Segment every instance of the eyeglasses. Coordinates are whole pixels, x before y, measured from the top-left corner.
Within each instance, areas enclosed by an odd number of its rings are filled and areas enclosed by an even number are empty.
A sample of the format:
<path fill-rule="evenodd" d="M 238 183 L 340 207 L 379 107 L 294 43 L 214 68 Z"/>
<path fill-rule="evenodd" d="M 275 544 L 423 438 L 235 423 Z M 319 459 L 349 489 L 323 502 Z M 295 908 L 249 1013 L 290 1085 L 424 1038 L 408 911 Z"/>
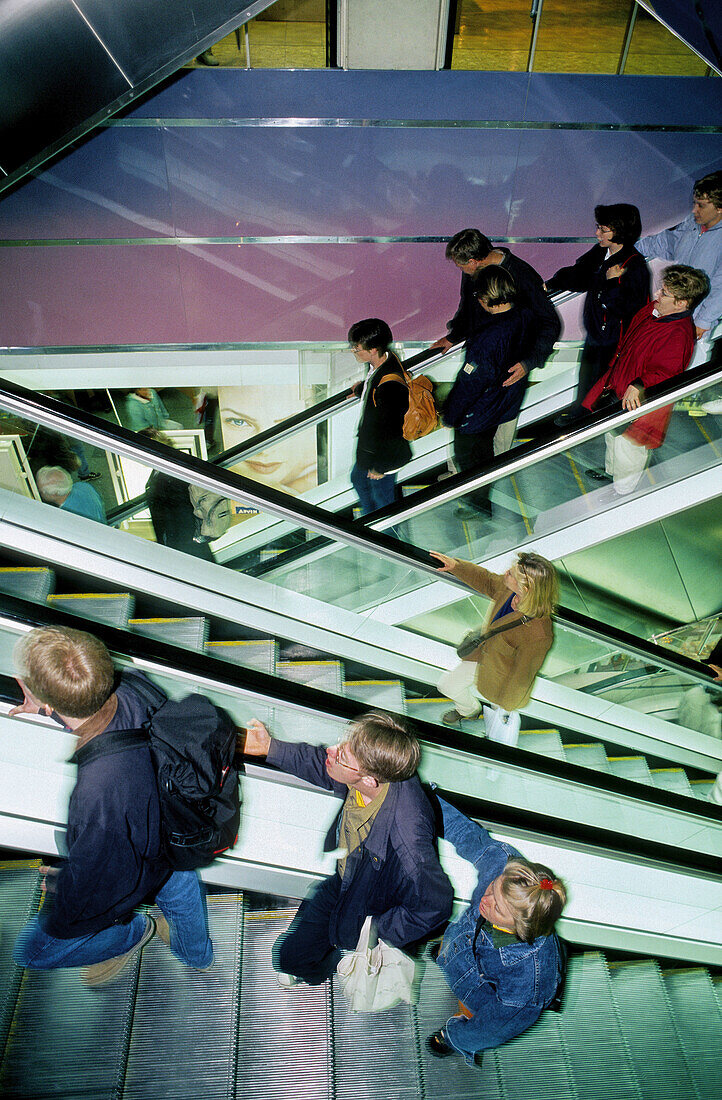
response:
<path fill-rule="evenodd" d="M 334 751 L 336 758 L 336 763 L 340 766 L 348 770 L 353 771 L 360 775 L 360 769 L 357 767 L 346 762 L 341 755 L 346 743 L 342 743 L 331 747 L 329 751 Z"/>

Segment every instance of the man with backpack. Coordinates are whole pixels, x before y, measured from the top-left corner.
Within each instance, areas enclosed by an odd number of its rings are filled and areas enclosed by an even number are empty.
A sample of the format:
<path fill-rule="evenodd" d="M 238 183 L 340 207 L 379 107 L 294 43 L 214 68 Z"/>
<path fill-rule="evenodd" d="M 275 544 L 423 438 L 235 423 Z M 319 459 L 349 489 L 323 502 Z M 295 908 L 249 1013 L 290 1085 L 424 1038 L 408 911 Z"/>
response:
<path fill-rule="evenodd" d="M 195 700 L 216 712 L 208 701 L 195 696 L 181 704 L 171 702 L 140 672 L 124 670 L 114 691 L 115 669 L 104 643 L 87 632 L 59 627 L 31 629 L 17 644 L 14 658 L 25 700 L 9 714 L 46 713 L 78 738 L 72 760 L 77 766 L 77 781 L 68 805 L 67 856 L 60 868 L 46 868 L 42 909 L 20 933 L 12 956 L 20 966 L 41 969 L 82 966 L 84 983 L 94 988 L 112 982 L 156 932 L 181 962 L 197 970 L 209 969 L 213 961 L 204 895 L 196 871 L 189 869 L 211 859 L 187 845 L 176 859 L 172 843 L 181 834 L 168 832 L 164 809 L 173 786 L 167 758 L 157 755 L 150 731 L 155 714 L 166 715 L 176 729 L 181 725 L 177 711 Z M 134 909 L 142 902 L 154 899 L 162 915 L 154 919 Z M 226 738 L 235 746 L 236 731 L 229 727 Z M 198 740 L 197 755 L 208 754 L 203 741 Z M 235 769 L 228 782 L 238 781 Z M 175 807 L 183 817 L 183 804 Z"/>

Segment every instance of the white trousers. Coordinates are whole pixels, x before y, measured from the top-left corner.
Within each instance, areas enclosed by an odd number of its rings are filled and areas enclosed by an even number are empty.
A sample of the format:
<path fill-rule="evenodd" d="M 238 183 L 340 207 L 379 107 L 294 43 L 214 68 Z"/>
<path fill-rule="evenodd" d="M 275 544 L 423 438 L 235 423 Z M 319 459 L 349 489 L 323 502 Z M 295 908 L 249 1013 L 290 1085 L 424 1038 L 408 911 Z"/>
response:
<path fill-rule="evenodd" d="M 493 704 L 484 702 L 475 685 L 477 666 L 475 662 L 463 661 L 453 669 L 444 673 L 438 683 L 438 690 L 450 698 L 459 714 L 465 718 L 476 718 L 483 709 L 486 735 L 490 740 L 513 746 L 518 743 L 521 719 L 518 712 L 508 712 Z"/>
<path fill-rule="evenodd" d="M 615 493 L 621 495 L 631 494 L 637 486 L 649 460 L 649 449 L 631 442 L 621 430 L 607 433 L 606 437 L 606 448 L 605 467 L 606 471 L 613 479 Z"/>

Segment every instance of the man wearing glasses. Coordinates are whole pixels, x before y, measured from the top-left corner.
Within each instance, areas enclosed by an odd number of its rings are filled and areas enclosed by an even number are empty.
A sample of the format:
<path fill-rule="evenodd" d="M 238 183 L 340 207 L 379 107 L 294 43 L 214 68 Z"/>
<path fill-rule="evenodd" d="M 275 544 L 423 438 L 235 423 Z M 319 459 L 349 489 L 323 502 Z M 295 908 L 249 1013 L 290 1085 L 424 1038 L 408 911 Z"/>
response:
<path fill-rule="evenodd" d="M 436 851 L 433 812 L 415 774 L 420 758 L 419 742 L 400 722 L 385 713 L 369 713 L 350 726 L 348 740 L 332 748 L 285 742 L 272 738 L 264 725 L 255 719 L 248 722 L 244 752 L 248 755 L 265 756 L 271 765 L 345 798 L 339 817 L 327 836 L 326 850 L 343 849 L 336 873 L 320 883 L 302 903 L 289 929 L 274 945 L 273 960 L 281 986 L 291 987 L 301 982 L 319 985 L 334 974 L 343 949 L 355 949 L 365 917 L 373 915 L 380 939 L 399 948 L 421 940 L 445 924 L 451 912 L 454 891 L 440 865 Z"/>

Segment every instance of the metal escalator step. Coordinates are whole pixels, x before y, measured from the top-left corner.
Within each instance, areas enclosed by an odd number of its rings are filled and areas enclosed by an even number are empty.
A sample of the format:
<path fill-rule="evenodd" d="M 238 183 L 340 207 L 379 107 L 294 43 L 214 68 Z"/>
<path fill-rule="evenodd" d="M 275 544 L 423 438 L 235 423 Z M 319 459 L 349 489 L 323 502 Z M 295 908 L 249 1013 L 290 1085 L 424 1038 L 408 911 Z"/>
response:
<path fill-rule="evenodd" d="M 238 1020 L 239 976 L 243 912 L 242 900 L 237 893 L 208 897 L 209 928 L 214 947 L 214 963 L 208 971 L 198 972 L 186 967 L 171 954 L 169 948 L 157 937 L 144 949 L 136 999 L 123 1095 L 124 1100 L 156 1100 L 163 1096 L 226 1100 L 234 1076 Z"/>
<path fill-rule="evenodd" d="M 601 1095 L 618 1100 L 641 1100 L 641 1094 L 618 1019 L 611 993 L 610 980 L 605 959 L 598 952 L 570 958 L 565 993 L 565 1009 L 558 1017 L 564 1038 L 578 1100 L 600 1100 L 600 1082 L 604 1083 Z"/>
<path fill-rule="evenodd" d="M 599 743 L 566 745 L 565 743 L 564 750 L 566 758 L 569 762 L 604 772 L 611 772 L 610 763 L 603 745 Z"/>
<path fill-rule="evenodd" d="M 278 645 L 276 641 L 271 639 L 263 640 L 248 640 L 213 642 L 206 642 L 206 651 L 210 656 L 229 661 L 246 668 L 250 668 L 271 675 L 275 673 Z"/>
<path fill-rule="evenodd" d="M 645 783 L 649 785 L 654 785 L 647 762 L 645 758 L 641 756 L 630 756 L 628 757 L 609 757 L 610 767 L 612 774 L 631 780 Z"/>
<path fill-rule="evenodd" d="M 564 761 L 565 754 L 559 733 L 555 730 L 522 730 L 519 739 L 519 747 L 523 749 Z"/>
<path fill-rule="evenodd" d="M 576 1100 L 578 1093 L 567 1054 L 565 1040 L 559 1015 L 552 1012 L 545 1012 L 527 1032 L 496 1050 L 495 1054 L 505 1097 L 525 1097 L 529 1100 Z M 544 1071 L 534 1075 L 533 1084 L 529 1079 L 529 1065 L 542 1066 Z"/>
<path fill-rule="evenodd" d="M 622 1029 L 643 1095 L 655 1096 L 655 1100 L 661 1100 L 665 1097 L 675 1098 L 695 1095 L 694 1087 L 677 1031 L 661 974 L 658 965 L 650 960 L 622 966 L 614 970 L 611 975 L 612 996 L 617 1007 Z"/>
<path fill-rule="evenodd" d="M 22 971 L 12 961 L 12 951 L 16 938 L 24 924 L 36 911 L 39 898 L 39 881 L 38 868 L 40 864 L 38 860 L 1 864 L 0 870 L 0 1053 L 3 1049 L 11 1026 Z M 3 1080 L 0 1075 L 0 1089 Z"/>
<path fill-rule="evenodd" d="M 342 694 L 343 688 L 343 666 L 341 662 L 333 660 L 309 661 L 287 661 L 279 660 L 276 667 L 277 675 L 289 681 L 320 689 L 338 695 Z"/>
<path fill-rule="evenodd" d="M 672 791 L 689 796 L 693 793 L 687 774 L 682 768 L 670 768 L 656 769 L 651 769 L 651 774 L 654 785 L 661 789 Z"/>
<path fill-rule="evenodd" d="M 127 1022 L 131 1019 L 137 972 L 141 960 L 138 956 L 114 983 L 101 990 L 89 989 L 82 982 L 78 969 L 34 970 L 24 971 L 10 1039 L 0 1074 L 0 1094 L 5 1098 L 22 1098 L 26 1100 L 108 1100 L 113 1096 L 125 1062 Z"/>
<path fill-rule="evenodd" d="M 719 1085 L 721 1072 L 720 1039 L 722 1032 L 722 1012 L 714 991 L 709 972 L 703 969 L 692 969 L 675 971 L 662 971 L 663 978 L 691 1075 L 701 1098 L 708 1098 Z"/>
<path fill-rule="evenodd" d="M 51 595 L 46 600 L 51 607 L 58 607 L 72 614 L 109 625 L 122 628 L 126 627 L 134 607 L 134 596 L 129 593 L 86 593 Z"/>
<path fill-rule="evenodd" d="M 47 567 L 2 567 L 0 571 L 0 590 L 11 595 L 38 603 L 45 602 L 49 594 L 53 591 L 55 580 L 55 573 Z"/>
<path fill-rule="evenodd" d="M 482 1097 L 486 1100 L 503 1100 L 495 1052 L 491 1050 L 485 1054 L 481 1068 L 469 1067 L 461 1058 L 451 1057 L 442 1060 L 434 1057 L 426 1050 L 425 1041 L 428 1036 L 439 1029 L 451 1015 L 458 1011 L 458 1002 L 446 983 L 439 967 L 430 960 L 426 960 L 416 1013 L 426 1091 L 425 1095 L 431 1100 Z"/>
<path fill-rule="evenodd" d="M 344 681 L 345 694 L 355 700 L 366 703 L 371 707 L 384 709 L 403 714 L 406 712 L 405 699 L 405 691 L 403 683 L 398 680 L 366 680 L 362 681 Z"/>
<path fill-rule="evenodd" d="M 438 698 L 412 699 L 406 699 L 406 712 L 409 717 L 441 725 L 443 716 L 454 706 L 450 699 Z M 485 727 L 483 719 L 480 715 L 477 719 L 464 719 L 460 725 L 464 731 L 483 738 L 485 734 Z"/>
<path fill-rule="evenodd" d="M 130 619 L 128 625 L 131 629 L 144 636 L 179 646 L 183 648 L 201 652 L 205 649 L 209 627 L 208 620 L 203 616 L 197 617 Z"/>
<path fill-rule="evenodd" d="M 290 990 L 280 989 L 272 964 L 272 950 L 275 939 L 288 928 L 292 914 L 246 913 L 243 931 L 244 937 L 241 982 L 242 1021 L 238 1036 L 237 1079 L 235 1097 L 242 1100 L 326 1100 L 334 1095 L 331 1031 L 330 983 L 315 987 L 305 986 Z M 356 1052 L 357 1063 L 369 1065 L 360 1048 Z"/>
<path fill-rule="evenodd" d="M 714 781 L 710 780 L 690 780 L 690 787 L 694 796 L 703 800 L 707 800 L 710 793 L 714 786 Z"/>

